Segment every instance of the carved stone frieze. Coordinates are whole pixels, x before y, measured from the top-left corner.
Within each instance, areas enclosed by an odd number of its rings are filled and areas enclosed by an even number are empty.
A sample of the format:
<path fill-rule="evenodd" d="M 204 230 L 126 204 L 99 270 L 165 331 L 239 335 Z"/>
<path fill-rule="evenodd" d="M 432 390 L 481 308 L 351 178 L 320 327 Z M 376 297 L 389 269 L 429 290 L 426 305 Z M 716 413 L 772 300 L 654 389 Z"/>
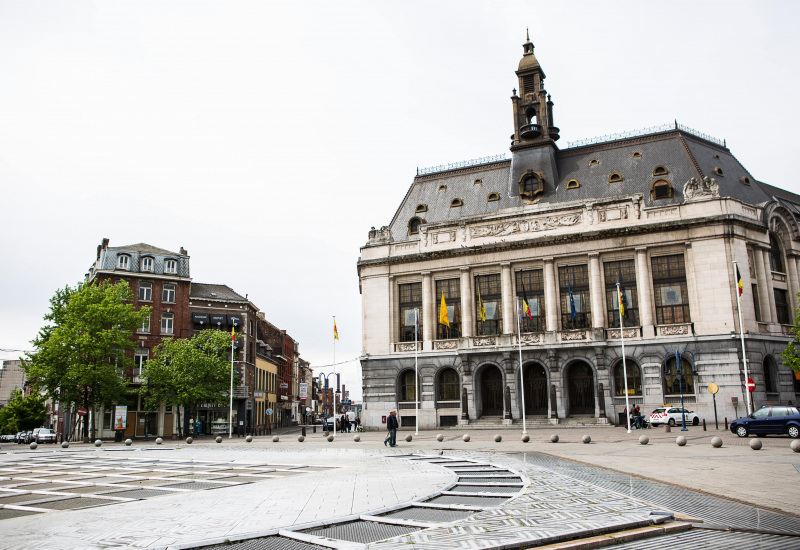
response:
<path fill-rule="evenodd" d="M 411 352 L 415 351 L 416 344 L 412 342 L 410 343 L 400 343 L 396 344 L 396 351 L 401 352 Z"/>
<path fill-rule="evenodd" d="M 441 341 L 434 341 L 434 350 L 444 350 L 457 349 L 458 345 L 458 340 L 443 340 Z"/>
<path fill-rule="evenodd" d="M 542 336 L 541 334 L 522 334 L 518 341 L 524 344 L 530 344 L 537 343 L 541 342 Z"/>
<path fill-rule="evenodd" d="M 565 332 L 561 332 L 561 340 L 566 341 L 579 341 L 587 339 L 587 331 L 567 331 Z"/>
<path fill-rule="evenodd" d="M 691 324 L 679 324 L 677 325 L 662 325 L 657 327 L 659 335 L 667 336 L 682 335 L 687 335 L 691 334 Z"/>
<path fill-rule="evenodd" d="M 369 244 L 377 244 L 388 243 L 391 239 L 391 234 L 387 226 L 383 226 L 377 231 L 373 226 L 369 232 Z"/>
<path fill-rule="evenodd" d="M 520 233 L 524 233 L 544 231 L 564 227 L 573 226 L 582 222 L 583 216 L 580 212 L 573 213 L 556 216 L 551 216 L 504 222 L 499 222 L 471 227 L 470 232 L 470 238 L 479 238 L 505 236 Z"/>
<path fill-rule="evenodd" d="M 624 338 L 634 338 L 639 336 L 639 328 L 625 328 L 623 331 Z M 609 329 L 607 332 L 607 339 L 620 339 L 620 329 Z"/>
<path fill-rule="evenodd" d="M 684 186 L 683 193 L 685 202 L 697 200 L 703 200 L 715 198 L 719 198 L 719 185 L 715 179 L 706 176 L 701 181 L 694 177 L 690 178 Z"/>
<path fill-rule="evenodd" d="M 488 346 L 493 346 L 497 345 L 495 337 L 474 337 L 472 341 L 473 346 L 477 347 Z"/>
<path fill-rule="evenodd" d="M 449 231 L 444 231 L 433 233 L 433 244 L 438 244 L 442 243 L 455 242 L 456 238 L 456 230 L 447 230 Z"/>

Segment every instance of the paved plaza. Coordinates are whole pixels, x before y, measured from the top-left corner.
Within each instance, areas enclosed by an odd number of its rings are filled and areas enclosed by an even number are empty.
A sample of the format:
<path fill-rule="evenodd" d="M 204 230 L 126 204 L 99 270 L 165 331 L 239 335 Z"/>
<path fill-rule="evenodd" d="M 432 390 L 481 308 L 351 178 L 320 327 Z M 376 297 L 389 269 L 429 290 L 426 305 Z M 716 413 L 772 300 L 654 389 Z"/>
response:
<path fill-rule="evenodd" d="M 383 446 L 383 432 L 340 434 L 330 443 L 318 430 L 299 443 L 296 433 L 281 433 L 277 442 L 271 437 L 197 440 L 190 445 L 182 441 L 118 443 L 72 444 L 68 449 L 42 444 L 35 450 L 14 443 L 0 447 L 0 547 L 11 549 L 187 548 L 321 550 L 325 548 L 416 549 L 583 548 L 741 548 L 800 549 L 800 498 L 796 489 L 800 474 L 800 454 L 791 451 L 787 437 L 762 437 L 763 449 L 754 452 L 746 441 L 724 431 L 634 430 L 630 435 L 622 428 L 557 428 L 529 430 L 530 442 L 521 442 L 519 427 L 502 430 L 443 430 L 441 443 L 436 432 L 399 432 L 397 449 Z M 723 437 L 723 448 L 712 448 L 710 441 L 715 434 Z M 674 444 L 677 435 L 685 435 L 689 443 L 682 448 Z M 639 444 L 641 434 L 651 439 L 647 445 Z"/>

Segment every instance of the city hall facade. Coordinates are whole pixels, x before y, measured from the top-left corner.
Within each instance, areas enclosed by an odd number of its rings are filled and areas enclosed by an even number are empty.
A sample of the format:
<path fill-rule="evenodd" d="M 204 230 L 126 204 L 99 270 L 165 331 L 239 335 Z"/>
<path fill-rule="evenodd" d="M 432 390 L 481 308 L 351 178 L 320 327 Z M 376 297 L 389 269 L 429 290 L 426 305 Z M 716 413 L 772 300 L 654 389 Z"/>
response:
<path fill-rule="evenodd" d="M 402 425 L 422 428 L 468 424 L 520 424 L 523 413 L 532 426 L 559 423 L 617 423 L 627 399 L 647 413 L 662 404 L 685 402 L 687 407 L 713 423 L 712 382 L 718 386 L 716 401 L 719 419 L 746 415 L 746 390 L 737 294 L 737 265 L 742 278 L 741 310 L 747 373 L 756 383 L 751 404 L 798 402 L 800 382 L 779 355 L 790 338 L 800 284 L 798 277 L 800 197 L 758 181 L 733 155 L 724 142 L 676 124 L 601 142 L 560 149 L 552 101 L 544 86 L 545 76 L 528 39 L 517 72 L 519 84 L 511 96 L 514 122 L 510 159 L 489 159 L 419 171 L 389 225 L 371 230 L 358 262 L 362 307 L 363 421 L 376 429 L 389 412 L 397 409 Z M 520 298 L 525 295 L 531 313 L 519 319 Z M 443 299 L 449 325 L 439 322 Z M 618 281 L 625 313 L 620 324 Z"/>

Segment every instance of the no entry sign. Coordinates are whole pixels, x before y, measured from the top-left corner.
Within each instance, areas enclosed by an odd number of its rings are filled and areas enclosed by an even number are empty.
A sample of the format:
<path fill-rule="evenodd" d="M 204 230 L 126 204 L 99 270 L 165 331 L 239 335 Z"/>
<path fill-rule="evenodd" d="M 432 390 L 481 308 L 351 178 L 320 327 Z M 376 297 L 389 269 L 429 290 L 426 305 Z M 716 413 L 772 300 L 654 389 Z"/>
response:
<path fill-rule="evenodd" d="M 747 388 L 749 392 L 753 392 L 755 388 L 755 381 L 750 378 L 748 378 L 747 381 Z"/>
<path fill-rule="evenodd" d="M 81 407 L 76 411 L 78 416 L 84 416 L 87 414 L 87 410 L 85 407 Z"/>

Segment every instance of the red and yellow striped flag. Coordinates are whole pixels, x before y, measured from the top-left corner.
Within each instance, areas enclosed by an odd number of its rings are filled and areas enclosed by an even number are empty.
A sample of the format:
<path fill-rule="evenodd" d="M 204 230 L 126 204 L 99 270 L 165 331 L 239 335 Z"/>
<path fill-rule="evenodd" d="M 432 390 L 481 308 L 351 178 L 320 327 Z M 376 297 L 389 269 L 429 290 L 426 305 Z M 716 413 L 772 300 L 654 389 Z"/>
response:
<path fill-rule="evenodd" d="M 335 340 L 339 340 L 339 337 L 337 328 L 335 320 L 334 319 L 333 331 Z"/>

